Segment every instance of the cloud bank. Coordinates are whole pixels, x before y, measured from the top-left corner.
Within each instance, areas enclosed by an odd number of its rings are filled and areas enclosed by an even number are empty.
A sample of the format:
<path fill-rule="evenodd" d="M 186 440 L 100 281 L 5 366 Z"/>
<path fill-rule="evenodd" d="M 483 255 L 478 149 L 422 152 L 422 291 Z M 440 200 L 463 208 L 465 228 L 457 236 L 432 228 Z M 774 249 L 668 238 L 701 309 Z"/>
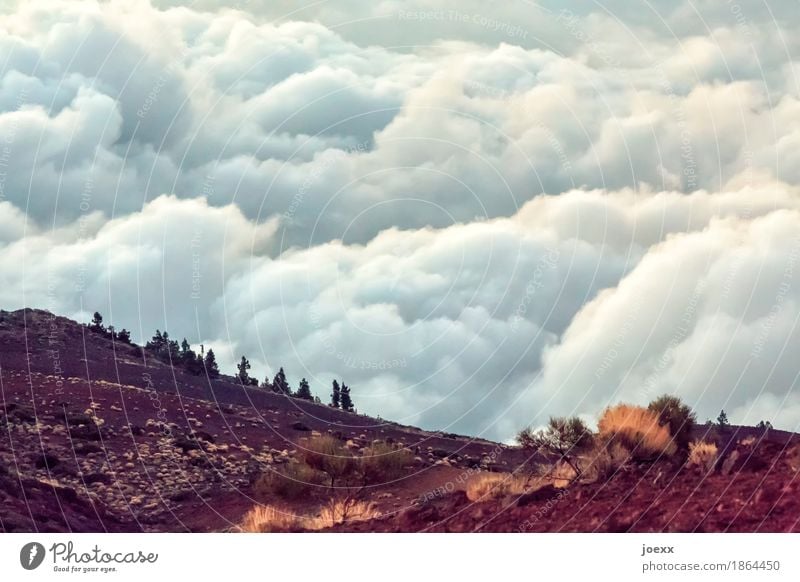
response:
<path fill-rule="evenodd" d="M 0 301 L 5 309 L 33 305 L 82 318 L 95 309 L 145 339 L 157 328 L 215 347 L 228 369 L 244 352 L 261 376 L 283 364 L 294 381 L 305 375 L 323 397 L 333 376 L 347 378 L 361 410 L 409 423 L 503 439 L 551 414 L 591 414 L 620 399 L 644 402 L 660 392 L 676 392 L 698 408 L 702 421 L 725 408 L 734 423 L 768 419 L 788 429 L 800 424 L 800 405 L 791 355 L 796 348 L 797 284 L 799 93 L 795 65 L 797 16 L 788 2 L 765 7 L 656 2 L 634 12 L 621 3 L 578 3 L 567 12 L 554 4 L 408 3 L 325 2 L 296 11 L 290 3 L 193 4 L 22 2 L 0 23 Z"/>

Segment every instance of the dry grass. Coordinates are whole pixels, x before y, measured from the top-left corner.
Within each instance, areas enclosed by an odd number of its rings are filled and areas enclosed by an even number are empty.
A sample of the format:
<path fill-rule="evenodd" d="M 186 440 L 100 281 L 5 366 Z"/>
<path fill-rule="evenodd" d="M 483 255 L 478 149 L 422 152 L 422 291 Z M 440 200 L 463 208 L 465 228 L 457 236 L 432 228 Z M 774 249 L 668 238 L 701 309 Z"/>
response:
<path fill-rule="evenodd" d="M 307 521 L 307 529 L 321 529 L 343 523 L 358 521 L 365 521 L 377 518 L 381 515 L 374 503 L 369 502 L 344 499 L 333 500 L 321 509 L 318 516 Z"/>
<path fill-rule="evenodd" d="M 711 471 L 715 466 L 718 456 L 718 448 L 716 444 L 703 441 L 696 441 L 689 444 L 689 454 L 687 462 L 688 466 L 698 466 L 707 471 Z"/>
<path fill-rule="evenodd" d="M 246 533 L 262 533 L 279 532 L 296 531 L 302 528 L 301 519 L 287 511 L 280 510 L 272 506 L 256 505 L 247 512 L 238 526 L 239 530 Z"/>
<path fill-rule="evenodd" d="M 484 472 L 474 476 L 466 483 L 466 493 L 469 500 L 474 502 L 479 501 L 486 501 L 494 499 L 498 499 L 510 495 L 520 495 L 535 488 L 535 483 L 523 476 L 509 473 L 492 473 Z"/>
<path fill-rule="evenodd" d="M 621 404 L 606 409 L 598 423 L 600 434 L 610 443 L 616 443 L 628 449 L 633 459 L 645 459 L 663 455 L 671 456 L 678 450 L 667 425 L 660 425 L 658 414 L 645 408 L 625 404 Z"/>
<path fill-rule="evenodd" d="M 306 516 L 294 515 L 289 509 L 285 510 L 269 505 L 256 505 L 247 512 L 235 530 L 247 533 L 263 533 L 309 531 L 325 529 L 343 523 L 375 519 L 381 515 L 374 503 L 344 499 L 332 501 L 321 508 L 317 515 Z"/>

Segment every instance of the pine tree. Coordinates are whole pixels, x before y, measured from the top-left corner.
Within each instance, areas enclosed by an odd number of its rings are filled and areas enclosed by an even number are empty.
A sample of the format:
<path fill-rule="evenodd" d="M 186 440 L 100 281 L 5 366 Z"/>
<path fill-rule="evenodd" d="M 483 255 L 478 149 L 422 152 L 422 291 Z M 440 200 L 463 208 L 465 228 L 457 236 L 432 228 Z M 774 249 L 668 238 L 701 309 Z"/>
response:
<path fill-rule="evenodd" d="M 130 332 L 124 328 L 115 335 L 117 340 L 123 343 L 130 344 L 131 340 Z"/>
<path fill-rule="evenodd" d="M 163 349 L 165 342 L 164 337 L 161 332 L 157 329 L 155 334 L 151 340 L 146 343 L 145 348 L 146 349 L 153 352 L 157 355 L 160 355 Z"/>
<path fill-rule="evenodd" d="M 281 367 L 278 372 L 275 376 L 272 383 L 272 391 L 276 393 L 285 395 L 290 396 L 292 395 L 292 391 L 286 379 L 285 373 L 282 367 Z"/>
<path fill-rule="evenodd" d="M 250 385 L 250 379 L 248 371 L 251 367 L 250 363 L 245 356 L 242 356 L 240 363 L 237 366 L 238 372 L 237 376 L 241 383 L 245 385 Z"/>
<path fill-rule="evenodd" d="M 341 409 L 350 412 L 354 412 L 354 405 L 350 393 L 350 388 L 346 384 L 342 383 L 340 391 Z"/>
<path fill-rule="evenodd" d="M 313 396 L 311 392 L 309 382 L 304 378 L 302 378 L 297 391 L 295 397 L 306 400 L 313 401 Z"/>
<path fill-rule="evenodd" d="M 717 425 L 720 427 L 726 427 L 730 426 L 727 415 L 724 410 L 722 410 L 717 418 Z"/>
<path fill-rule="evenodd" d="M 209 378 L 215 378 L 219 376 L 219 371 L 215 356 L 213 349 L 209 349 L 205 355 L 204 361 L 204 365 L 206 373 Z"/>
<path fill-rule="evenodd" d="M 265 390 L 270 391 L 272 391 L 272 384 L 270 380 L 269 376 L 266 376 L 260 387 Z"/>
<path fill-rule="evenodd" d="M 94 312 L 92 320 L 89 326 L 89 329 L 95 332 L 104 332 L 105 329 L 103 325 L 103 316 L 98 312 Z"/>
<path fill-rule="evenodd" d="M 335 378 L 332 383 L 331 403 L 329 404 L 334 408 L 340 408 L 340 387 L 338 382 Z"/>

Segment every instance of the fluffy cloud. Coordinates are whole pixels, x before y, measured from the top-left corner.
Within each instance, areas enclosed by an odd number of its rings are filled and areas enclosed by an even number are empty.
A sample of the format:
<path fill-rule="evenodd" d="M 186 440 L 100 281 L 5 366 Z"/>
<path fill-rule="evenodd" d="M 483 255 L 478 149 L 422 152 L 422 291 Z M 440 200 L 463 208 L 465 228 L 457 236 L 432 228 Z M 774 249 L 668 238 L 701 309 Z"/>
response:
<path fill-rule="evenodd" d="M 161 197 L 130 216 L 106 222 L 96 213 L 75 226 L 29 234 L 6 243 L 0 255 L 4 306 L 41 305 L 82 318 L 96 308 L 145 339 L 158 327 L 188 336 L 192 342 L 215 346 L 229 370 L 241 354 L 248 354 L 259 377 L 285 366 L 294 382 L 305 375 L 322 395 L 334 376 L 352 383 L 361 410 L 411 423 L 508 439 L 515 429 L 553 413 L 591 414 L 605 403 L 622 399 L 644 402 L 663 391 L 677 391 L 707 417 L 724 405 L 738 421 L 764 415 L 787 427 L 799 421 L 792 359 L 799 305 L 792 279 L 800 251 L 798 190 L 779 183 L 723 193 L 659 193 L 583 191 L 534 198 L 511 217 L 435 229 L 385 230 L 366 244 L 327 243 L 274 255 L 281 236 L 276 222 L 260 224 L 248 220 L 234 204 L 217 209 L 203 201 Z M 20 218 L 7 203 L 1 218 L 10 221 Z M 787 407 L 769 407 L 784 398 Z"/>
<path fill-rule="evenodd" d="M 703 6 L 716 26 L 711 34 L 691 33 L 686 17 L 666 3 L 652 6 L 668 15 L 673 35 L 655 33 L 642 24 L 579 8 L 569 15 L 547 5 L 548 29 L 570 40 L 570 50 L 457 33 L 490 26 L 445 18 L 448 24 L 430 44 L 400 49 L 368 44 L 334 25 L 329 14 L 360 14 L 350 3 L 323 3 L 315 13 L 276 20 L 280 6 L 241 5 L 244 11 L 202 12 L 188 8 L 156 9 L 147 3 L 24 2 L 4 23 L 0 127 L 15 134 L 9 153 L 18 170 L 5 186 L 5 197 L 41 224 L 76 220 L 87 204 L 108 216 L 130 213 L 165 192 L 184 198 L 207 196 L 214 206 L 236 203 L 248 217 L 261 220 L 288 214 L 283 241 L 287 246 L 323 243 L 340 237 L 363 243 L 386 228 L 442 227 L 479 216 L 507 217 L 539 193 L 557 194 L 575 188 L 718 189 L 750 172 L 796 184 L 797 90 L 792 64 L 797 43 L 769 28 L 782 26 L 758 13 L 750 14 L 748 35 L 742 35 L 738 19 Z M 514 22 L 520 6 L 492 6 L 496 22 Z M 412 9 L 392 2 L 368 9 L 368 17 Z M 407 16 L 391 25 L 403 34 L 417 29 L 419 17 Z M 478 7 L 464 6 L 463 14 L 483 14 Z"/>
<path fill-rule="evenodd" d="M 734 421 L 753 422 L 765 417 L 792 429 L 800 420 L 800 408 L 791 363 L 797 313 L 793 277 L 798 216 L 800 110 L 792 7 L 787 2 L 765 7 L 658 1 L 634 12 L 624 2 L 577 2 L 566 12 L 559 3 L 421 2 L 323 2 L 299 10 L 289 2 L 197 2 L 191 8 L 164 3 L 35 1 L 18 4 L 0 23 L 0 295 L 4 307 L 41 306 L 81 318 L 96 309 L 144 339 L 157 327 L 216 348 L 226 368 L 246 352 L 260 376 L 286 365 L 294 382 L 306 375 L 321 395 L 334 375 L 351 382 L 362 410 L 409 423 L 501 438 L 552 413 L 594 414 L 603 404 L 625 398 L 641 403 L 662 390 L 680 393 L 707 418 L 724 406 Z"/>

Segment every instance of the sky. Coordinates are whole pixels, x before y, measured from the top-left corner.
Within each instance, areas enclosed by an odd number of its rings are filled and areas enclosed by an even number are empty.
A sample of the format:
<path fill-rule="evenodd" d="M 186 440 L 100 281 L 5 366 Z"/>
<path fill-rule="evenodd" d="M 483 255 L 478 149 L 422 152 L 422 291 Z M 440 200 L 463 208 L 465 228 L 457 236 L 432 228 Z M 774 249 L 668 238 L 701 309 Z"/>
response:
<path fill-rule="evenodd" d="M 284 367 L 292 384 L 308 377 L 313 391 L 326 400 L 333 377 L 349 383 L 359 411 L 426 428 L 507 440 L 526 425 L 541 426 L 550 415 L 580 415 L 591 422 L 605 406 L 622 401 L 642 405 L 663 392 L 679 395 L 706 421 L 725 409 L 731 421 L 800 430 L 800 331 L 800 141 L 799 14 L 795 1 L 738 0 L 569 2 L 413 0 L 294 2 L 263 0 L 177 2 L 33 0 L 0 4 L 0 308 L 39 307 L 86 322 L 94 310 L 141 342 L 159 329 L 214 349 L 226 371 L 244 354 L 260 379 Z"/>

